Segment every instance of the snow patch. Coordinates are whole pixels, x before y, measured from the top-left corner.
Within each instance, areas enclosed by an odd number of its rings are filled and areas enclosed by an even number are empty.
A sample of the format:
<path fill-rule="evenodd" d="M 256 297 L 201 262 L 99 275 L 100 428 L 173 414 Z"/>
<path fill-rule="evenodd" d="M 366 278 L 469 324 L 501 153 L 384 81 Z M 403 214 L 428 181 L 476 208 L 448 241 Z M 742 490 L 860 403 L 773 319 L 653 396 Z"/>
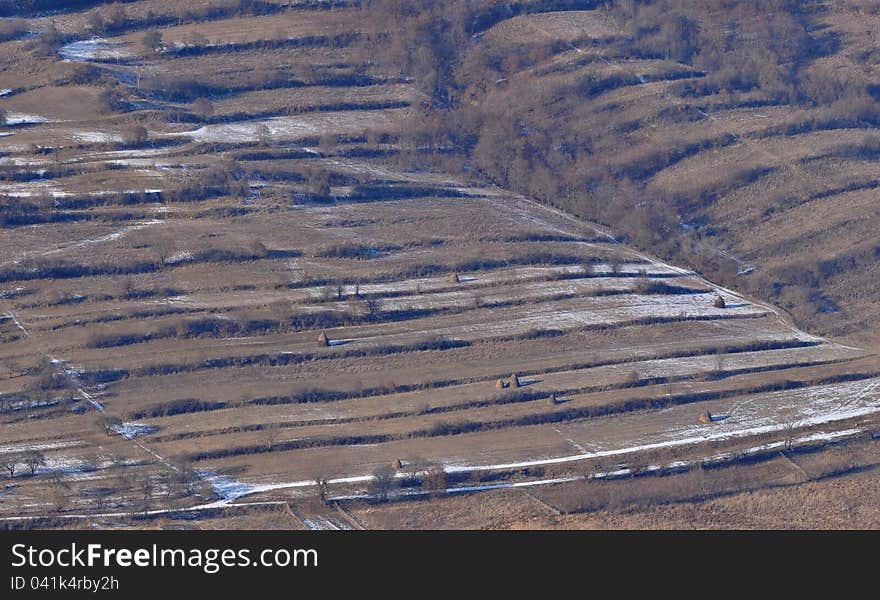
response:
<path fill-rule="evenodd" d="M 64 61 L 84 62 L 95 60 L 110 60 L 126 58 L 132 55 L 125 48 L 125 44 L 117 42 L 111 42 L 105 39 L 96 37 L 88 40 L 83 40 L 72 42 L 63 46 L 59 49 L 59 53 Z"/>
<path fill-rule="evenodd" d="M 23 125 L 48 123 L 51 120 L 43 116 L 21 113 L 8 113 L 6 119 L 6 125 L 10 126 Z"/>
<path fill-rule="evenodd" d="M 38 451 L 53 450 L 74 447 L 84 445 L 85 441 L 77 440 L 75 441 L 43 442 L 27 443 L 22 443 L 0 446 L 0 454 L 17 453 L 31 451 Z"/>
<path fill-rule="evenodd" d="M 136 437 L 152 433 L 158 430 L 157 426 L 128 422 L 130 423 L 123 423 L 119 425 L 115 425 L 111 427 L 114 432 L 129 440 L 133 439 Z"/>

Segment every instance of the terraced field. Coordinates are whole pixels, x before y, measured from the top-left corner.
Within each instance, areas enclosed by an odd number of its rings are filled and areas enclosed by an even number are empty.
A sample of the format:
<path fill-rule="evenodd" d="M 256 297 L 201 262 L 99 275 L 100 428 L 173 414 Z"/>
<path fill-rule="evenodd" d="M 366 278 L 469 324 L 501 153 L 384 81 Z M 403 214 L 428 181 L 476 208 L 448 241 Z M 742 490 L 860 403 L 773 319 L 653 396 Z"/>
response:
<path fill-rule="evenodd" d="M 625 207 L 655 207 L 682 219 L 686 251 L 678 251 L 682 259 L 710 270 L 727 283 L 785 307 L 802 325 L 874 345 L 877 321 L 876 156 L 877 101 L 876 4 L 860 1 L 783 3 L 770 19 L 739 17 L 747 3 L 688 8 L 701 39 L 717 36 L 742 53 L 740 63 L 794 75 L 787 90 L 773 75 L 755 74 L 755 82 L 723 83 L 732 69 L 712 67 L 714 46 L 688 64 L 660 55 L 669 50 L 645 49 L 635 32 L 645 38 L 667 26 L 645 12 L 652 8 L 675 16 L 686 3 L 671 1 L 651 3 L 612 3 L 621 6 L 643 6 L 644 19 L 622 23 L 604 9 L 520 16 L 498 24 L 481 35 L 472 53 L 482 57 L 472 65 L 495 65 L 495 84 L 473 77 L 467 93 L 473 104 L 553 139 L 555 144 L 530 141 L 551 155 L 542 163 L 607 186 L 591 202 L 557 201 L 595 219 L 626 227 L 627 220 L 606 207 L 616 195 L 640 198 Z M 765 31 L 787 62 L 754 65 L 761 58 L 747 53 Z M 782 13 L 791 13 L 796 33 L 780 24 Z M 501 181 L 500 168 L 490 172 Z"/>
<path fill-rule="evenodd" d="M 880 364 L 871 351 L 799 331 L 780 310 L 619 244 L 607 231 L 480 180 L 438 170 L 410 170 L 396 161 L 401 127 L 413 116 L 420 94 L 413 82 L 357 54 L 347 41 L 358 34 L 357 11 L 343 4 L 264 2 L 263 15 L 218 15 L 192 23 L 163 12 L 168 3 L 146 0 L 126 3 L 127 23 L 99 38 L 83 32 L 84 13 L 72 12 L 26 20 L 32 32 L 54 22 L 62 37 L 52 58 L 33 58 L 29 36 L 0 43 L 2 106 L 11 117 L 2 133 L 0 296 L 0 457 L 38 450 L 46 459 L 28 474 L 22 464 L 1 490 L 0 519 L 37 518 L 127 525 L 133 517 L 291 504 L 296 524 L 317 528 L 356 527 L 358 519 L 308 500 L 374 497 L 382 469 L 393 465 L 394 498 L 513 485 L 547 485 L 638 463 L 639 454 L 665 449 L 700 455 L 708 442 L 746 449 L 763 442 L 846 438 L 868 427 L 880 406 Z M 611 20 L 595 11 L 564 11 L 506 19 L 483 35 L 501 41 L 525 27 L 573 41 L 619 36 Z M 671 65 L 654 62 L 626 65 L 651 81 L 607 93 L 621 109 L 652 110 L 641 89 L 666 98 Z M 707 155 L 699 154 L 653 175 L 657 187 L 676 183 L 675 169 L 701 169 L 723 176 L 718 160 L 745 168 L 746 141 Z M 767 109 L 713 110 L 711 127 L 748 139 L 755 120 L 742 112 Z M 805 162 L 816 152 L 832 152 L 846 140 L 834 131 L 819 133 L 788 161 Z M 541 66 L 549 72 L 576 68 L 582 51 L 574 46 Z M 153 52 L 141 47 L 148 17 L 164 42 Z M 195 80 L 196 96 L 168 85 L 168 75 Z M 60 83 L 59 76 L 89 71 L 89 83 Z M 485 474 L 504 474 L 504 484 L 485 484 Z M 210 96 L 209 110 L 195 100 Z"/>

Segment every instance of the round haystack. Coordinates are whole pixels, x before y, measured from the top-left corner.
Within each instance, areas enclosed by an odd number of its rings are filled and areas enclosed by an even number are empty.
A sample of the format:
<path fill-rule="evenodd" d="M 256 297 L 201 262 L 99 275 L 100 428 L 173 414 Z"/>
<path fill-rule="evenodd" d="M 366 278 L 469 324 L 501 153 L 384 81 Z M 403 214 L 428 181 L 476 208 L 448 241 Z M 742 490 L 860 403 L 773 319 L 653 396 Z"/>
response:
<path fill-rule="evenodd" d="M 498 379 L 496 382 L 495 387 L 498 389 L 506 389 L 509 385 L 507 382 L 502 379 Z"/>
<path fill-rule="evenodd" d="M 709 424 L 713 422 L 712 414 L 708 411 L 706 411 L 700 415 L 698 419 L 700 424 Z"/>
<path fill-rule="evenodd" d="M 330 341 L 328 337 L 325 332 L 321 332 L 319 336 L 318 337 L 318 343 L 323 346 L 328 346 L 330 345 Z"/>
<path fill-rule="evenodd" d="M 460 283 L 460 279 L 458 274 L 457 273 L 453 273 L 450 277 L 450 282 L 454 284 L 456 284 Z"/>
<path fill-rule="evenodd" d="M 726 302 L 724 298 L 719 295 L 715 297 L 714 303 L 714 307 L 717 308 L 722 309 L 726 307 Z"/>
<path fill-rule="evenodd" d="M 403 465 L 401 459 L 397 458 L 392 462 L 392 468 L 396 470 L 402 469 Z"/>
<path fill-rule="evenodd" d="M 510 384 L 511 382 L 512 387 L 517 388 L 521 387 L 521 382 L 518 377 L 516 373 L 513 373 L 510 379 Z"/>

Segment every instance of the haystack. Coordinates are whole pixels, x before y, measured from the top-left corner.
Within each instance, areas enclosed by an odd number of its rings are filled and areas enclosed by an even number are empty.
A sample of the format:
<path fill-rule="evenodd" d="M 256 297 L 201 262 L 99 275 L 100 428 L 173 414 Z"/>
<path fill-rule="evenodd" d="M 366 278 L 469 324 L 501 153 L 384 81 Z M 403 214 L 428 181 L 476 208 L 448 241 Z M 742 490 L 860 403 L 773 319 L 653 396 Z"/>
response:
<path fill-rule="evenodd" d="M 726 307 L 726 302 L 724 298 L 719 295 L 715 297 L 714 303 L 714 307 L 717 308 L 722 309 Z"/>
<path fill-rule="evenodd" d="M 516 373 L 513 373 L 510 379 L 510 383 L 512 387 L 517 388 L 521 387 L 521 382 L 518 377 Z"/>
<path fill-rule="evenodd" d="M 453 273 L 450 277 L 450 282 L 454 284 L 456 284 L 460 283 L 460 279 L 458 274 L 457 273 Z"/>
<path fill-rule="evenodd" d="M 328 337 L 325 332 L 322 331 L 318 337 L 318 343 L 323 346 L 328 346 L 330 345 L 330 341 Z"/>
<path fill-rule="evenodd" d="M 403 465 L 401 459 L 397 458 L 392 462 L 392 468 L 396 470 L 402 469 Z"/>
<path fill-rule="evenodd" d="M 709 411 L 706 411 L 700 415 L 698 419 L 699 423 L 704 424 L 709 424 L 713 422 L 713 417 Z"/>
<path fill-rule="evenodd" d="M 496 382 L 495 387 L 498 389 L 505 389 L 509 387 L 509 384 L 503 379 L 499 378 Z"/>

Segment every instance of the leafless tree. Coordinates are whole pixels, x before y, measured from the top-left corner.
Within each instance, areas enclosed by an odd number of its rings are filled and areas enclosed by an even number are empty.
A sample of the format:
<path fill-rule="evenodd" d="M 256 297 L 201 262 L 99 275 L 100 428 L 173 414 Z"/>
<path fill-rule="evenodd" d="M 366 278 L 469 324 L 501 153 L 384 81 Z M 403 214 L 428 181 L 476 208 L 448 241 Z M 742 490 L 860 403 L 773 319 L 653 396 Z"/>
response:
<path fill-rule="evenodd" d="M 715 354 L 715 369 L 716 375 L 720 375 L 723 370 L 725 366 L 726 354 L 724 348 L 718 348 Z"/>
<path fill-rule="evenodd" d="M 109 8 L 105 17 L 105 21 L 108 28 L 115 29 L 124 26 L 128 18 L 127 14 L 124 7 L 118 3 L 114 3 Z"/>
<path fill-rule="evenodd" d="M 262 430 L 264 439 L 266 443 L 267 450 L 272 451 L 277 441 L 281 431 L 280 423 L 274 422 L 265 425 Z"/>
<path fill-rule="evenodd" d="M 786 412 L 783 417 L 784 446 L 786 451 L 791 450 L 794 444 L 795 436 L 798 426 L 797 413 L 793 409 Z"/>
<path fill-rule="evenodd" d="M 323 505 L 327 505 L 328 492 L 326 479 L 322 478 L 316 478 L 317 485 L 319 502 Z"/>
<path fill-rule="evenodd" d="M 208 40 L 206 36 L 200 32 L 193 30 L 187 37 L 186 45 L 193 47 L 200 47 L 208 45 Z"/>
<path fill-rule="evenodd" d="M 176 482 L 181 488 L 184 495 L 190 496 L 196 493 L 200 479 L 198 472 L 192 466 L 188 461 L 179 459 L 174 462 L 174 478 Z"/>
<path fill-rule="evenodd" d="M 333 154 L 336 150 L 337 146 L 337 140 L 335 134 L 329 132 L 321 135 L 319 142 L 319 151 L 325 156 Z"/>
<path fill-rule="evenodd" d="M 44 454 L 35 450 L 27 451 L 23 456 L 22 461 L 32 476 L 36 475 L 36 472 L 39 467 L 46 465 L 46 460 Z"/>
<path fill-rule="evenodd" d="M 390 466 L 384 466 L 377 469 L 373 474 L 373 479 L 371 487 L 372 493 L 380 503 L 387 501 L 389 494 L 393 489 L 396 481 L 395 472 Z"/>
<path fill-rule="evenodd" d="M 122 141 L 127 145 L 141 145 L 147 142 L 149 138 L 149 134 L 146 128 L 142 125 L 134 124 L 125 127 L 122 131 Z"/>
<path fill-rule="evenodd" d="M 261 145 L 266 146 L 271 145 L 272 141 L 272 136 L 271 131 L 267 124 L 261 122 L 257 127 L 255 132 L 257 139 Z"/>
<path fill-rule="evenodd" d="M 86 19 L 86 26 L 89 32 L 93 34 L 100 34 L 105 32 L 107 28 L 105 21 L 99 9 L 94 9 L 87 14 Z"/>
<path fill-rule="evenodd" d="M 142 38 L 142 47 L 149 53 L 158 54 L 163 49 L 163 41 L 161 33 L 157 30 L 151 30 L 146 32 Z"/>
<path fill-rule="evenodd" d="M 213 104 L 207 98 L 199 98 L 194 101 L 192 108 L 194 113 L 201 117 L 203 120 L 209 117 L 213 114 L 214 110 Z"/>
<path fill-rule="evenodd" d="M 331 186 L 330 175 L 328 171 L 324 169 L 313 168 L 306 172 L 307 188 L 309 193 L 316 196 L 325 197 L 329 196 L 331 192 Z"/>
<path fill-rule="evenodd" d="M 142 483 L 141 487 L 144 515 L 148 512 L 154 493 L 154 485 L 151 477 L 147 476 Z"/>
<path fill-rule="evenodd" d="M 18 466 L 22 461 L 20 453 L 11 453 L 9 454 L 4 454 L 2 460 L 3 467 L 9 474 L 9 478 L 14 478 L 16 470 Z"/>
<path fill-rule="evenodd" d="M 441 465 L 433 465 L 427 465 L 422 476 L 422 488 L 434 494 L 439 494 L 446 490 L 448 485 L 446 472 Z"/>
<path fill-rule="evenodd" d="M 60 473 L 54 473 L 49 480 L 49 499 L 56 512 L 62 511 L 67 503 L 70 490 L 70 486 L 63 478 Z"/>
<path fill-rule="evenodd" d="M 373 317 L 378 314 L 380 309 L 380 305 L 378 299 L 374 298 L 367 298 L 364 303 L 367 315 Z"/>
<path fill-rule="evenodd" d="M 101 510 L 106 507 L 110 498 L 114 495 L 115 491 L 112 487 L 101 486 L 101 487 L 92 488 L 90 492 L 90 496 L 94 505 L 97 510 Z"/>

